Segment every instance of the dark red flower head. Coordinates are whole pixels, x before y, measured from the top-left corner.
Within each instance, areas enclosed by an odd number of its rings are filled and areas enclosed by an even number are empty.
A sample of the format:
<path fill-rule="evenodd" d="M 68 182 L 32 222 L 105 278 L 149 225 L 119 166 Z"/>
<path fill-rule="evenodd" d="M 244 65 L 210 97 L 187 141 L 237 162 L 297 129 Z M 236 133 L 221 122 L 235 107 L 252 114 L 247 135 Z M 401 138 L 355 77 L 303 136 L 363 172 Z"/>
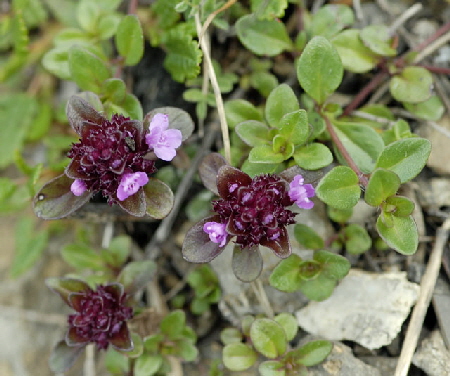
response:
<path fill-rule="evenodd" d="M 295 214 L 286 208 L 294 203 L 288 196 L 288 183 L 276 175 L 261 175 L 252 179 L 241 173 L 241 179 L 230 180 L 219 173 L 219 194 L 223 198 L 213 203 L 214 211 L 219 215 L 221 223 L 226 224 L 227 233 L 236 237 L 236 243 L 243 248 L 272 242 L 285 236 L 285 226 L 295 223 L 294 218 Z"/>
<path fill-rule="evenodd" d="M 78 292 L 73 292 L 68 295 L 68 303 L 76 312 L 68 317 L 69 329 L 66 336 L 66 341 L 69 346 L 78 346 L 86 344 L 90 342 L 96 344 L 98 349 L 107 349 L 110 343 L 117 348 L 124 350 L 128 347 L 132 346 L 126 322 L 129 319 L 133 316 L 132 308 L 125 305 L 126 295 L 123 291 L 123 286 L 119 284 L 111 284 L 104 286 L 98 286 L 95 291 L 89 288 L 83 290 Z"/>
<path fill-rule="evenodd" d="M 104 118 L 98 123 L 85 122 L 79 134 L 81 138 L 79 143 L 73 145 L 68 155 L 72 160 L 66 171 L 68 176 L 84 183 L 83 189 L 93 192 L 100 191 L 110 204 L 123 200 L 117 193 L 123 177 L 129 174 L 142 173 L 146 175 L 155 172 L 154 161 L 143 158 L 150 151 L 143 135 L 142 124 L 137 121 L 133 121 L 121 115 L 114 115 L 110 121 Z"/>

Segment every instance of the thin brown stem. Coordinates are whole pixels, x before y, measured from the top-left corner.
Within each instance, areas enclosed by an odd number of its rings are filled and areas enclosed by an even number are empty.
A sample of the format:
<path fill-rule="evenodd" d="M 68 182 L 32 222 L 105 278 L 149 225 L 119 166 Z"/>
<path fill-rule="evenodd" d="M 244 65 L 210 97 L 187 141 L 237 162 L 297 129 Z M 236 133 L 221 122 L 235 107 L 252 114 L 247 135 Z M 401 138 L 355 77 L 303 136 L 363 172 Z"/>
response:
<path fill-rule="evenodd" d="M 127 13 L 130 14 L 136 14 L 138 4 L 138 0 L 130 0 L 128 4 L 128 9 Z"/>
<path fill-rule="evenodd" d="M 450 68 L 440 67 L 424 64 L 420 64 L 422 65 L 417 65 L 424 68 L 430 71 L 431 72 L 439 74 L 450 75 Z"/>
<path fill-rule="evenodd" d="M 325 121 L 327 130 L 333 142 L 342 156 L 345 160 L 350 168 L 357 174 L 360 184 L 366 187 L 368 183 L 368 179 L 362 172 L 356 164 L 339 138 L 331 122 L 327 116 L 322 113 L 321 114 Z"/>
<path fill-rule="evenodd" d="M 388 77 L 388 73 L 384 71 L 381 71 L 374 76 L 371 80 L 353 99 L 350 103 L 344 110 L 342 116 L 347 116 L 351 114 L 355 109 L 359 107 L 369 94 L 376 88 Z"/>
<path fill-rule="evenodd" d="M 441 36 L 450 31 L 450 22 L 448 22 L 441 27 L 432 35 L 424 41 L 415 47 L 414 50 L 418 52 L 422 50 L 433 42 Z"/>

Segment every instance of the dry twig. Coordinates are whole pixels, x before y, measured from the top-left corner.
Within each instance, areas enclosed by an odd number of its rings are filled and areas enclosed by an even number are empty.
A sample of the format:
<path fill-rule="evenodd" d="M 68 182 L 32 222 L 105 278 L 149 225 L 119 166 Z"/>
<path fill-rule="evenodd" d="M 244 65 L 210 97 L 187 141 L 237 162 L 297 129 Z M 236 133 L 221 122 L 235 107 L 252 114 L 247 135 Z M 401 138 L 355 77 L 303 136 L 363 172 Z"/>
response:
<path fill-rule="evenodd" d="M 443 251 L 446 242 L 450 231 L 450 218 L 449 217 L 437 231 L 435 243 L 425 272 L 421 282 L 419 297 L 413 311 L 403 344 L 402 350 L 398 361 L 395 376 L 407 376 L 408 371 L 411 363 L 412 357 L 416 348 L 418 340 L 422 327 L 426 312 L 430 303 L 434 288 L 440 269 Z"/>

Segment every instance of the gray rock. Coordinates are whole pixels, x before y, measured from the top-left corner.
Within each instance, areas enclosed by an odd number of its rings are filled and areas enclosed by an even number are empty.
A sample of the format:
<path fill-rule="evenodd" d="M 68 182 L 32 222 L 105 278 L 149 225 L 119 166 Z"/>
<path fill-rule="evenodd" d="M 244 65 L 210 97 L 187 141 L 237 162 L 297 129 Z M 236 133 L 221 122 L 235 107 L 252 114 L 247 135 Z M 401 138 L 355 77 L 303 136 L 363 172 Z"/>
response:
<path fill-rule="evenodd" d="M 360 357 L 359 359 L 377 369 L 381 376 L 390 376 L 394 375 L 398 360 L 399 359 L 395 357 L 375 356 L 366 356 L 364 357 Z"/>
<path fill-rule="evenodd" d="M 439 330 L 434 330 L 431 335 L 423 340 L 419 348 L 416 352 L 413 358 L 413 364 L 422 369 L 429 376 L 439 376 L 450 375 L 450 352 L 445 345 L 443 339 Z"/>
<path fill-rule="evenodd" d="M 369 349 L 376 349 L 390 344 L 400 331 L 402 324 L 408 315 L 411 307 L 417 299 L 419 289 L 417 285 L 406 280 L 406 272 L 391 272 L 380 274 L 376 274 L 355 270 L 351 270 L 347 277 L 338 285 L 330 298 L 321 302 L 312 302 L 297 312 L 297 318 L 300 326 L 308 332 L 332 340 L 352 340 Z"/>
<path fill-rule="evenodd" d="M 308 368 L 308 375 L 311 376 L 381 376 L 380 372 L 375 368 L 354 357 L 354 356 L 350 348 L 339 342 L 335 342 L 332 352 L 330 354 L 323 363 L 313 367 Z"/>
<path fill-rule="evenodd" d="M 432 150 L 426 166 L 428 166 L 438 173 L 446 175 L 450 174 L 450 165 L 442 162 L 450 159 L 450 139 L 447 134 L 450 130 L 450 117 L 444 115 L 440 120 L 435 123 L 443 129 L 440 131 L 434 127 L 428 125 L 428 124 L 420 128 L 420 135 L 430 140 L 432 144 Z M 442 133 L 446 131 L 446 135 Z"/>

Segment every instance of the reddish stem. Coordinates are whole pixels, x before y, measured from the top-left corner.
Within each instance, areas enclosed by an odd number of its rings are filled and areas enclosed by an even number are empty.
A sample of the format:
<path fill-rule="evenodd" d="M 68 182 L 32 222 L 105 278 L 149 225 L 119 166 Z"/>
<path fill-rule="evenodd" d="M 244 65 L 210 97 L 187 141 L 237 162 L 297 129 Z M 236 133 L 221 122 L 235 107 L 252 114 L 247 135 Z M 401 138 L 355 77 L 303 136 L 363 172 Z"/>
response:
<path fill-rule="evenodd" d="M 132 14 L 136 14 L 137 7 L 138 3 L 138 0 L 130 0 L 128 6 L 128 11 L 127 13 L 131 15 Z"/>
<path fill-rule="evenodd" d="M 339 138 L 331 122 L 327 116 L 320 112 L 320 115 L 324 118 L 326 125 L 327 130 L 333 142 L 347 163 L 350 168 L 355 172 L 358 177 L 360 184 L 366 187 L 368 183 L 368 179 L 362 172 L 356 164 Z"/>
<path fill-rule="evenodd" d="M 414 51 L 419 52 L 422 50 L 441 36 L 447 32 L 450 31 L 450 21 L 442 26 L 432 35 L 413 49 Z"/>
<path fill-rule="evenodd" d="M 450 68 L 439 67 L 425 64 L 421 64 L 417 66 L 419 66 L 424 68 L 431 72 L 435 73 L 440 74 L 450 75 Z"/>
<path fill-rule="evenodd" d="M 375 75 L 371 80 L 354 98 L 350 103 L 344 110 L 342 116 L 347 116 L 351 114 L 354 110 L 360 106 L 360 105 L 373 90 L 380 84 L 385 80 L 389 73 L 383 70 Z"/>

